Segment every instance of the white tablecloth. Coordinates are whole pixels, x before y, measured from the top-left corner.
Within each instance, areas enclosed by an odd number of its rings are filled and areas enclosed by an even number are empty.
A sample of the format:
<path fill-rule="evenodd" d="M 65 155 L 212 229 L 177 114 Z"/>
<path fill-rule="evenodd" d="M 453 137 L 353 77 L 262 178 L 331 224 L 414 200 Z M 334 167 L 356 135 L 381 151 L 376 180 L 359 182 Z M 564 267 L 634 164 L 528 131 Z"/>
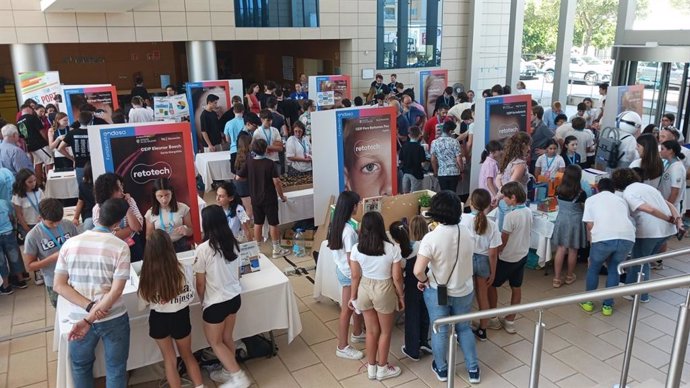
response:
<path fill-rule="evenodd" d="M 242 292 L 242 306 L 238 314 L 232 338 L 238 339 L 278 329 L 288 329 L 288 343 L 301 333 L 302 326 L 293 290 L 288 278 L 267 258 L 263 254 L 260 260 L 261 271 L 241 276 Z M 138 299 L 135 291 L 124 295 L 130 319 L 130 348 L 127 366 L 128 371 L 163 361 L 155 341 L 148 336 L 148 310 L 138 311 Z M 63 322 L 66 301 L 59 297 L 55 321 L 53 350 L 58 351 L 56 388 L 72 388 L 72 377 L 69 360 L 67 336 L 71 327 L 71 323 Z M 190 307 L 190 315 L 192 327 L 192 346 L 194 351 L 208 347 L 203 331 L 202 310 L 197 298 Z M 105 376 L 105 368 L 102 341 L 96 348 L 96 359 L 94 365 L 94 377 Z M 191 265 L 192 258 L 183 263 Z"/>
<path fill-rule="evenodd" d="M 229 151 L 219 151 L 217 152 L 197 153 L 195 159 L 195 165 L 204 182 L 206 191 L 211 191 L 211 185 L 214 180 L 228 180 L 233 178 L 234 176 L 231 171 L 230 155 Z"/>
<path fill-rule="evenodd" d="M 53 170 L 49 170 L 45 190 L 45 197 L 48 198 L 67 199 L 78 198 L 78 184 L 75 171 L 60 172 L 56 172 Z"/>
<path fill-rule="evenodd" d="M 321 301 L 325 298 L 329 298 L 337 303 L 341 302 L 341 287 L 337 279 L 336 272 L 336 265 L 334 261 L 332 252 L 327 246 L 328 242 L 326 240 L 321 243 L 316 270 L 313 292 L 313 296 L 317 301 Z"/>
<path fill-rule="evenodd" d="M 539 258 L 538 262 L 540 267 L 543 267 L 546 263 L 552 259 L 552 250 L 551 239 L 554 227 L 554 224 L 557 212 L 546 213 L 536 210 L 536 204 L 529 207 L 532 210 L 533 216 L 532 226 L 530 236 L 530 248 L 535 249 L 536 253 Z M 497 214 L 497 209 L 495 209 L 487 216 L 495 221 Z"/>
<path fill-rule="evenodd" d="M 279 201 L 279 220 L 281 224 L 284 224 L 315 217 L 314 216 L 313 188 L 311 188 L 284 193 L 288 200 L 285 202 Z"/>

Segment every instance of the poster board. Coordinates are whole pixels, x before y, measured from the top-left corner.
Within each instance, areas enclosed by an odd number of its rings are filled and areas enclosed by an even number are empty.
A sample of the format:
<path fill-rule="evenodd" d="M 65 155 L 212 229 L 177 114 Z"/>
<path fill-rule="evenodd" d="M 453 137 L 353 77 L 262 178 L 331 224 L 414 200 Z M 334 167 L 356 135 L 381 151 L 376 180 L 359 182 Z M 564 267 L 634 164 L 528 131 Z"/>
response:
<path fill-rule="evenodd" d="M 321 130 L 312 132 L 313 144 L 319 144 L 312 151 L 314 187 L 320 187 L 314 193 L 314 217 L 317 222 L 323 220 L 329 198 L 337 195 L 344 190 L 352 190 L 358 192 L 362 198 L 384 195 L 388 196 L 397 194 L 396 113 L 394 107 L 375 107 L 373 108 L 352 108 L 315 112 L 312 116 L 312 125 Z"/>
<path fill-rule="evenodd" d="M 62 88 L 60 84 L 59 72 L 55 71 L 49 71 L 47 72 L 18 72 L 20 84 L 19 93 L 20 93 L 19 100 L 23 102 L 29 99 L 33 99 L 39 104 L 45 106 L 49 104 L 54 104 L 57 108 L 62 100 Z"/>
<path fill-rule="evenodd" d="M 416 95 L 420 103 L 425 109 L 428 117 L 432 116 L 435 108 L 436 100 L 443 95 L 444 90 L 448 85 L 448 71 L 444 69 L 440 69 L 436 70 L 426 70 L 417 72 L 418 88 Z"/>
<path fill-rule="evenodd" d="M 601 128 L 616 127 L 616 119 L 619 114 L 625 111 L 633 111 L 637 113 L 642 117 L 643 113 L 644 85 L 639 84 L 637 85 L 632 85 L 609 87 L 607 93 L 606 100 L 606 104 L 604 108 L 604 114 L 602 119 Z"/>
<path fill-rule="evenodd" d="M 475 121 L 473 133 L 472 158 L 472 165 L 470 183 L 470 193 L 478 186 L 479 173 L 481 166 L 481 155 L 487 143 L 492 140 L 503 142 L 517 132 L 531 132 L 532 98 L 530 94 L 517 94 L 484 98 L 479 98 L 476 103 Z"/>
<path fill-rule="evenodd" d="M 77 121 L 80 113 L 79 107 L 83 104 L 87 103 L 93 105 L 96 109 L 95 116 L 101 118 L 107 122 L 112 124 L 112 115 L 115 110 L 119 108 L 117 91 L 115 85 L 85 85 L 83 86 L 63 86 L 63 98 L 65 106 L 65 112 L 68 116 L 70 122 Z"/>
<path fill-rule="evenodd" d="M 172 119 L 179 122 L 184 117 L 189 117 L 189 105 L 187 99 L 186 94 L 179 94 L 173 96 L 153 97 L 153 108 L 155 120 L 159 121 Z"/>
<path fill-rule="evenodd" d="M 346 98 L 351 100 L 351 77 L 348 75 L 329 75 L 325 76 L 309 76 L 309 98 L 315 102 L 318 110 L 329 110 L 343 107 L 342 100 Z"/>
<path fill-rule="evenodd" d="M 191 130 L 193 142 L 193 151 L 196 153 L 201 142 L 201 132 L 199 122 L 201 114 L 206 104 L 206 99 L 209 94 L 214 94 L 219 97 L 217 113 L 219 117 L 228 110 L 231 100 L 231 86 L 229 80 L 216 80 L 212 81 L 205 81 L 190 83 L 186 83 L 186 95 L 188 103 L 190 116 Z"/>
<path fill-rule="evenodd" d="M 152 206 L 152 185 L 154 180 L 160 178 L 168 178 L 173 186 L 177 200 L 189 206 L 194 230 L 194 242 L 201 242 L 200 225 L 195 177 L 195 169 L 193 161 L 192 144 L 189 134 L 189 123 L 152 123 L 121 124 L 102 126 L 90 126 L 88 130 L 93 176 L 96 177 L 106 172 L 113 172 L 123 177 L 125 190 L 134 198 L 143 215 Z"/>

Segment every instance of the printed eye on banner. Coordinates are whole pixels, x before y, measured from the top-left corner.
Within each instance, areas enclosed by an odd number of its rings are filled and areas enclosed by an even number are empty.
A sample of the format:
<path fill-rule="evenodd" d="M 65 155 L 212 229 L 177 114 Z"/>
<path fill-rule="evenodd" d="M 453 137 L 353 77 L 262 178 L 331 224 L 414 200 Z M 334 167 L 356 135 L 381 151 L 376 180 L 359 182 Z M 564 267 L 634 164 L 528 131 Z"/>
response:
<path fill-rule="evenodd" d="M 170 178 L 172 174 L 172 169 L 168 163 L 164 162 L 158 162 L 151 165 L 143 164 L 138 164 L 133 167 L 130 174 L 131 174 L 132 180 L 139 184 L 146 184 L 147 182 L 162 178 Z"/>

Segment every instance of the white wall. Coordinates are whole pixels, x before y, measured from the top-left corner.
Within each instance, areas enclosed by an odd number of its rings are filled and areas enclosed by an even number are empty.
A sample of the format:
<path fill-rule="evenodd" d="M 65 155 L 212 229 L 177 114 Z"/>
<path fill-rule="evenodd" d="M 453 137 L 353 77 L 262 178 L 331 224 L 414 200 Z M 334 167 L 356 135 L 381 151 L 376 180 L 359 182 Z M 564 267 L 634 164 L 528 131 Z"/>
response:
<path fill-rule="evenodd" d="M 482 0 L 482 13 L 480 17 L 482 21 L 479 49 L 477 85 L 471 85 L 475 92 L 480 93 L 482 89 L 487 89 L 496 84 L 504 85 L 506 81 L 507 58 L 509 33 L 510 13 L 510 0 Z"/>

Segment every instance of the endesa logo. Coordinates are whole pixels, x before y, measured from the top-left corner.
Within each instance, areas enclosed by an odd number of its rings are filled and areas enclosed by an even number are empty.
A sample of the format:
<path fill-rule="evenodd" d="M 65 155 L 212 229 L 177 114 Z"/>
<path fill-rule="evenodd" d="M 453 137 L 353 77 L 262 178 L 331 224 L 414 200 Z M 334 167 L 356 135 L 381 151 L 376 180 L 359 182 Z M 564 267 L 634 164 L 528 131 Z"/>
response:
<path fill-rule="evenodd" d="M 140 164 L 135 165 L 132 169 L 130 174 L 132 178 L 136 183 L 143 184 L 156 179 L 165 178 L 170 178 L 172 174 L 172 170 L 169 164 L 165 162 L 158 162 L 152 165 Z"/>

